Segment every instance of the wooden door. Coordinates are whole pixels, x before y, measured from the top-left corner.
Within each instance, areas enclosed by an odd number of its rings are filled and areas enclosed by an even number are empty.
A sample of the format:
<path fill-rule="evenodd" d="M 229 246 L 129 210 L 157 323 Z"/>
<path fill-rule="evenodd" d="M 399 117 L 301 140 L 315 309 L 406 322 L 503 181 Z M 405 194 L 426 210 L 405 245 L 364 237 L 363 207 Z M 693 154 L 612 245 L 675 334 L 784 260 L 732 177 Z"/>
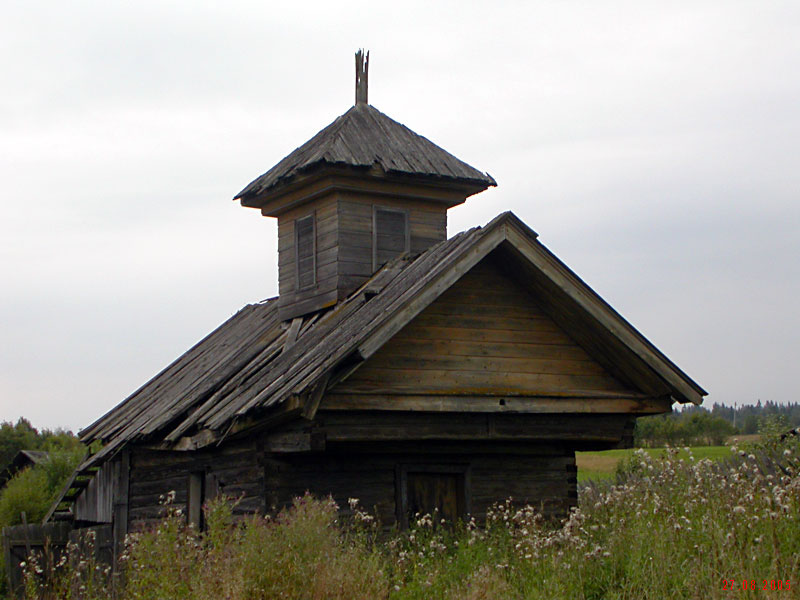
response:
<path fill-rule="evenodd" d="M 454 521 L 464 516 L 463 487 L 463 475 L 458 473 L 416 472 L 408 472 L 407 476 L 408 508 L 409 513 L 412 517 L 417 514 L 435 514 L 437 518 L 443 518 L 449 521 Z"/>

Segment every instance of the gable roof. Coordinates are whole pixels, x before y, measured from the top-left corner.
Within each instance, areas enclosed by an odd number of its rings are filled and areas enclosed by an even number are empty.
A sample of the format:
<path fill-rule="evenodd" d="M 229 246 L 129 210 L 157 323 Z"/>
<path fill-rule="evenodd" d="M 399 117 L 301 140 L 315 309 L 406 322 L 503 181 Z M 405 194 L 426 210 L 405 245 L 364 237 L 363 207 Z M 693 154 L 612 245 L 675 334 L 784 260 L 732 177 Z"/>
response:
<path fill-rule="evenodd" d="M 245 307 L 109 413 L 80 433 L 83 442 L 102 440 L 107 444 L 81 467 L 87 467 L 111 455 L 128 443 L 139 440 L 155 440 L 176 443 L 185 435 L 204 431 L 224 434 L 239 419 L 279 405 L 292 398 L 308 396 L 326 384 L 331 374 L 356 368 L 464 274 L 495 249 L 506 253 L 511 271 L 532 290 L 553 319 L 613 373 L 656 396 L 672 396 L 676 401 L 700 403 L 706 392 L 657 349 L 538 241 L 537 234 L 510 212 L 500 215 L 484 227 L 472 228 L 434 246 L 419 255 L 402 257 L 384 266 L 364 286 L 329 311 L 295 319 L 290 326 L 277 320 L 277 298 Z"/>
<path fill-rule="evenodd" d="M 357 104 L 292 152 L 271 169 L 253 181 L 233 198 L 242 200 L 243 205 L 248 205 L 248 201 L 292 180 L 295 176 L 306 173 L 324 165 L 367 168 L 378 165 L 388 174 L 411 175 L 475 185 L 481 190 L 497 184 L 494 179 L 462 161 L 424 137 L 395 121 L 369 104 Z"/>
<path fill-rule="evenodd" d="M 26 467 L 42 463 L 50 457 L 48 451 L 32 450 L 27 450 L 23 449 L 18 451 L 10 463 L 4 467 L 0 474 L 0 488 L 4 487 L 9 480 L 18 472 Z"/>

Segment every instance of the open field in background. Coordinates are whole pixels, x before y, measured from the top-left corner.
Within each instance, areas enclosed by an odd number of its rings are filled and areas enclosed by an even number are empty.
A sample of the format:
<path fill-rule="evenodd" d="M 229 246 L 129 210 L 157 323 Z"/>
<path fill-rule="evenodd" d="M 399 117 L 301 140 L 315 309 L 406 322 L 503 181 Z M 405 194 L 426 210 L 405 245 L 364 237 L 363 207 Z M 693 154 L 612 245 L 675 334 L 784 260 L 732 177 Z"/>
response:
<path fill-rule="evenodd" d="M 576 460 L 578 471 L 578 482 L 590 480 L 598 481 L 613 479 L 617 464 L 622 460 L 632 455 L 637 449 L 620 449 L 597 452 L 576 452 Z M 720 460 L 731 456 L 730 446 L 699 446 L 690 448 L 691 453 L 695 460 L 705 459 Z M 663 448 L 648 448 L 644 451 L 654 458 L 663 457 L 667 451 Z M 678 453 L 678 458 L 687 459 L 689 455 L 684 449 Z"/>
<path fill-rule="evenodd" d="M 622 449 L 597 452 L 576 452 L 576 461 L 578 468 L 578 481 L 583 482 L 591 479 L 596 481 L 613 479 L 617 463 L 630 455 L 637 449 Z M 696 460 L 707 458 L 713 460 L 719 460 L 731 456 L 730 447 L 742 444 L 751 444 L 759 442 L 762 436 L 758 434 L 738 434 L 727 439 L 725 446 L 694 446 L 689 449 Z M 663 457 L 666 450 L 665 448 L 646 448 L 645 451 L 652 457 Z M 682 449 L 677 458 L 687 458 L 688 454 Z"/>

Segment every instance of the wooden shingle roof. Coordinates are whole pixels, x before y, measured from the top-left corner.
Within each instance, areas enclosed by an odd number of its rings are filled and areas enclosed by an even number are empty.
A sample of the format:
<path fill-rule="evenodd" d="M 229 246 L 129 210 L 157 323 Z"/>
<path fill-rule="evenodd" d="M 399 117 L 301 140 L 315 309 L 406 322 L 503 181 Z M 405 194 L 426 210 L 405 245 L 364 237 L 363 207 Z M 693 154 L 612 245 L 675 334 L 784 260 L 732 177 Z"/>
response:
<path fill-rule="evenodd" d="M 251 417 L 294 398 L 307 397 L 325 386 L 332 374 L 357 367 L 490 252 L 503 252 L 516 278 L 533 292 L 542 306 L 561 326 L 616 375 L 653 394 L 672 396 L 676 401 L 700 403 L 706 392 L 645 338 L 539 242 L 535 233 L 511 213 L 503 213 L 484 227 L 472 228 L 436 245 L 417 256 L 404 256 L 386 265 L 355 293 L 328 311 L 296 319 L 291 326 L 276 319 L 277 298 L 247 306 L 113 410 L 80 433 L 84 443 L 100 439 L 106 444 L 84 467 L 105 459 L 130 442 L 141 441 L 175 444 L 188 435 L 204 432 L 223 436 L 239 418 Z"/>
<path fill-rule="evenodd" d="M 369 104 L 356 104 L 304 144 L 292 152 L 271 169 L 257 178 L 235 196 L 245 205 L 252 199 L 293 180 L 298 175 L 308 173 L 323 166 L 337 166 L 361 168 L 370 168 L 377 165 L 386 173 L 422 177 L 432 180 L 447 181 L 475 186 L 475 192 L 497 185 L 493 178 L 462 161 L 424 137 L 392 119 Z"/>

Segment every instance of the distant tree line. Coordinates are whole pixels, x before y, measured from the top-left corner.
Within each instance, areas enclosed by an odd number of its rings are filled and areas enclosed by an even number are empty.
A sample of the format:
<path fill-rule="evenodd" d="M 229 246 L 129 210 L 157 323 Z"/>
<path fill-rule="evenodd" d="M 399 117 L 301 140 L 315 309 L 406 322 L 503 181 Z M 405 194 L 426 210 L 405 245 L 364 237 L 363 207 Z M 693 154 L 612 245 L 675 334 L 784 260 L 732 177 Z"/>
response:
<path fill-rule="evenodd" d="M 800 427 L 800 403 L 778 404 L 772 401 L 767 401 L 763 403 L 759 400 L 756 404 L 736 407 L 730 407 L 715 403 L 711 409 L 711 414 L 725 419 L 733 424 L 741 434 L 750 434 L 759 433 L 764 424 L 768 421 L 783 421 L 788 428 Z"/>
<path fill-rule="evenodd" d="M 734 407 L 714 403 L 710 409 L 692 405 L 665 415 L 638 418 L 634 435 L 635 445 L 641 447 L 653 447 L 685 445 L 723 445 L 731 435 L 743 435 L 759 433 L 767 430 L 772 431 L 785 430 L 800 426 L 800 403 L 780 404 L 770 401 L 763 403 L 759 400 L 756 404 Z"/>

